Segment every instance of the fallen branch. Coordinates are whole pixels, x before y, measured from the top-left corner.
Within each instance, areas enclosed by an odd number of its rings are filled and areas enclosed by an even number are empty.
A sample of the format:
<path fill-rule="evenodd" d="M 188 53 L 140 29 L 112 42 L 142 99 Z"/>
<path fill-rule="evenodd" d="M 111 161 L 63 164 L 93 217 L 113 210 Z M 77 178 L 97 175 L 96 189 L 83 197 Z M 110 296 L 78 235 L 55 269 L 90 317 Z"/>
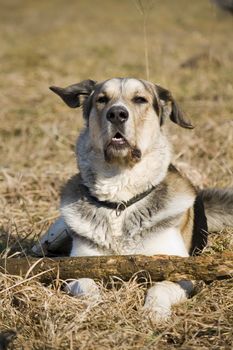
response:
<path fill-rule="evenodd" d="M 0 272 L 15 275 L 20 275 L 23 277 L 34 276 L 43 282 L 50 282 L 58 276 L 62 280 L 79 278 L 84 277 L 107 280 L 111 277 L 116 276 L 124 280 L 129 280 L 135 273 L 139 273 L 145 276 L 149 274 L 153 281 L 166 280 L 176 281 L 179 280 L 199 280 L 210 281 L 218 279 L 229 278 L 233 277 L 233 253 L 229 252 L 222 253 L 211 256 L 203 256 L 184 258 L 173 256 L 145 256 L 141 255 L 123 256 L 106 256 L 84 257 L 72 258 L 74 257 L 52 258 L 43 258 L 39 259 L 30 257 L 24 258 L 18 258 L 0 259 Z"/>

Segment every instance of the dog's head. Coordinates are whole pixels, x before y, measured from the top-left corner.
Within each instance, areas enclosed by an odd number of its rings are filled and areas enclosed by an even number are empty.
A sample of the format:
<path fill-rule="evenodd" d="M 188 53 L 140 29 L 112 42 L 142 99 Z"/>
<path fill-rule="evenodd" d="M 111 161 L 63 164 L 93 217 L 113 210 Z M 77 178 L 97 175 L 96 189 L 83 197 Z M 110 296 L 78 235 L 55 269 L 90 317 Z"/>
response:
<path fill-rule="evenodd" d="M 182 113 L 170 92 L 160 86 L 147 81 L 130 78 L 115 78 L 99 83 L 89 79 L 65 88 L 53 87 L 49 88 L 61 97 L 66 104 L 72 108 L 83 106 L 83 114 L 86 121 L 86 128 L 88 129 L 91 146 L 96 152 L 101 152 L 108 163 L 116 163 L 120 165 L 131 166 L 140 161 L 142 155 L 151 150 L 156 144 L 156 140 L 160 135 L 160 129 L 168 116 L 175 123 L 185 128 L 192 128 L 192 125 L 184 119 Z"/>

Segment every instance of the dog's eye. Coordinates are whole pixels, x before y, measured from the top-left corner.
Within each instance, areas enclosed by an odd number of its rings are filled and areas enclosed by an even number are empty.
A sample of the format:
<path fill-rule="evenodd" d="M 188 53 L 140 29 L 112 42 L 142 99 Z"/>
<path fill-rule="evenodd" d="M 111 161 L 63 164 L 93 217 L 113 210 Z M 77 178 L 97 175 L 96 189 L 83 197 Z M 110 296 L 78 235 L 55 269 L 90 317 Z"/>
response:
<path fill-rule="evenodd" d="M 96 101 L 97 103 L 106 104 L 109 100 L 110 99 L 106 96 L 102 96 L 98 97 Z"/>
<path fill-rule="evenodd" d="M 139 104 L 144 104 L 148 102 L 146 98 L 141 96 L 136 96 L 133 98 L 133 102 Z"/>

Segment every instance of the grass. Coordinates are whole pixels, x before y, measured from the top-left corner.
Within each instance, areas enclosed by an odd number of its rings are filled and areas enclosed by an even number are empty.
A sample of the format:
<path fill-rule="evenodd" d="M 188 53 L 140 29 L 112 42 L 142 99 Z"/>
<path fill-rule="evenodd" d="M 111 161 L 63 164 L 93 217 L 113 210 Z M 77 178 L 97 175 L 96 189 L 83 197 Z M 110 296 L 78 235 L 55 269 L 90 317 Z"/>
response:
<path fill-rule="evenodd" d="M 0 247 L 2 255 L 9 256 L 13 252 L 27 252 L 28 246 L 42 234 L 59 214 L 59 188 L 76 170 L 74 155 L 75 138 L 82 124 L 81 111 L 69 110 L 47 89 L 51 84 L 64 86 L 87 78 L 102 80 L 115 76 L 133 76 L 146 78 L 143 17 L 134 1 L 99 0 L 95 1 L 27 0 L 3 0 L 1 4 L 0 21 L 1 64 L 0 79 L 1 96 L 0 127 L 0 206 L 1 210 L 0 227 Z M 69 297 L 60 290 L 61 281 L 46 287 L 33 280 L 25 281 L 20 277 L 0 274 L 0 330 L 16 329 L 18 336 L 11 345 L 12 349 L 153 349 L 160 348 L 205 349 L 233 348 L 233 306 L 233 281 L 216 281 L 206 286 L 191 300 L 174 308 L 174 317 L 165 325 L 153 324 L 143 316 L 142 309 L 145 287 L 134 282 L 123 283 L 121 288 L 107 291 L 103 288 L 104 302 L 92 308 L 86 308 L 84 301 Z M 232 17 L 220 12 L 206 0 L 198 0 L 194 2 L 161 0 L 142 1 L 146 14 L 146 24 L 150 80 L 170 89 L 196 127 L 193 131 L 182 130 L 168 123 L 168 127 L 174 147 L 174 161 L 198 187 L 233 187 L 233 125 L 232 116 L 233 76 Z M 205 252 L 211 254 L 232 247 L 232 228 L 211 237 L 212 244 Z"/>

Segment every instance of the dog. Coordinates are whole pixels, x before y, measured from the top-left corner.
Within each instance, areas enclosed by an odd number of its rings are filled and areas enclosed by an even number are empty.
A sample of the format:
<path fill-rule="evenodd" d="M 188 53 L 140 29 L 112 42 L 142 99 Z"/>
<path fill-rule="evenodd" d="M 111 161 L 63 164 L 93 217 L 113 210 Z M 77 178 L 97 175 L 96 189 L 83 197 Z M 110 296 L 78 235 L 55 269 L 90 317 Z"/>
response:
<path fill-rule="evenodd" d="M 193 129 L 192 124 L 186 120 L 170 91 L 156 84 L 143 80 L 132 78 L 114 78 L 98 83 L 92 80 L 88 80 L 63 88 L 53 86 L 49 88 L 63 99 L 70 108 L 83 107 L 84 126 L 77 140 L 76 153 L 79 173 L 71 178 L 64 187 L 61 197 L 61 221 L 70 228 L 73 238 L 71 256 L 83 256 L 125 254 L 143 254 L 147 255 L 164 254 L 185 257 L 200 253 L 207 244 L 208 231 L 218 230 L 225 226 L 233 226 L 233 190 L 205 190 L 199 193 L 189 180 L 180 174 L 171 161 L 172 152 L 168 137 L 164 129 L 166 118 L 183 128 Z M 145 299 L 144 309 L 156 320 L 166 320 L 171 314 L 171 306 L 187 299 L 194 289 L 193 281 L 182 281 L 176 282 L 163 281 L 156 283 L 148 289 Z M 94 281 L 89 279 L 80 279 L 70 283 L 69 290 L 73 295 L 90 295 L 98 297 L 98 288 Z"/>

